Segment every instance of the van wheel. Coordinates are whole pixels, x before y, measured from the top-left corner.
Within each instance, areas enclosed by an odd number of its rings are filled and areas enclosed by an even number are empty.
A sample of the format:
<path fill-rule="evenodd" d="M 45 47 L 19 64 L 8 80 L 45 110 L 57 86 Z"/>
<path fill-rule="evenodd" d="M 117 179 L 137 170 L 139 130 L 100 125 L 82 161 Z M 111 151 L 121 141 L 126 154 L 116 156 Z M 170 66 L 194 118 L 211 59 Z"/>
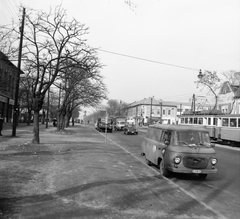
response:
<path fill-rule="evenodd" d="M 206 178 L 208 174 L 198 174 L 198 175 L 201 179 L 205 179 Z"/>
<path fill-rule="evenodd" d="M 147 165 L 151 166 L 152 162 L 151 164 L 151 160 L 150 162 L 146 157 L 146 161 Z"/>
<path fill-rule="evenodd" d="M 162 176 L 168 177 L 170 175 L 170 171 L 165 168 L 164 162 L 165 161 L 161 160 L 159 165 L 160 175 L 164 175 Z"/>

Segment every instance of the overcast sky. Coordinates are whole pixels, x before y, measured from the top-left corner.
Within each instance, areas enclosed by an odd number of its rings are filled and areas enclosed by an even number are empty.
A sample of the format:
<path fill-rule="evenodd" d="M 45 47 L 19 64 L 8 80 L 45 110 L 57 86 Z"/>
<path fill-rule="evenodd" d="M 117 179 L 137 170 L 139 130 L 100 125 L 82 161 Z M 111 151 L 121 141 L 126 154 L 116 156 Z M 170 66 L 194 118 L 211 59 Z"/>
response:
<path fill-rule="evenodd" d="M 215 71 L 219 74 L 223 71 L 234 70 L 240 71 L 240 0 L 133 0 L 137 7 L 130 8 L 123 0 L 44 0 L 37 1 L 29 0 L 0 0 L 0 25 L 10 24 L 13 18 L 18 23 L 19 8 L 20 4 L 27 7 L 49 11 L 50 6 L 54 7 L 60 4 L 66 9 L 69 19 L 74 18 L 89 27 L 88 42 L 90 46 L 100 49 L 99 54 L 101 62 L 104 66 L 102 73 L 109 92 L 108 97 L 129 103 L 153 96 L 157 99 L 162 99 L 166 101 L 175 101 L 186 102 L 193 94 L 200 95 L 206 95 L 198 91 L 194 83 L 197 79 L 199 69 Z"/>

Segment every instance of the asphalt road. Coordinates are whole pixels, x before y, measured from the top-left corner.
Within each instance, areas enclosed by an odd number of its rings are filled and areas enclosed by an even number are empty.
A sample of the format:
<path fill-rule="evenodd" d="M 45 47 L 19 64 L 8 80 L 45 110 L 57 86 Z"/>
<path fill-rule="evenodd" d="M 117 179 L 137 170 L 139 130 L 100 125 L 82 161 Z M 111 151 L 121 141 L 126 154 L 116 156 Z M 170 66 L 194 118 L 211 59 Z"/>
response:
<path fill-rule="evenodd" d="M 179 186 L 192 196 L 209 206 L 223 215 L 227 218 L 232 219 L 236 219 L 240 218 L 240 212 L 239 208 L 240 204 L 240 152 L 239 148 L 235 148 L 227 147 L 220 145 L 216 145 L 215 149 L 218 160 L 219 161 L 217 165 L 218 173 L 216 174 L 209 174 L 207 178 L 203 180 L 198 177 L 199 176 L 184 174 L 175 174 L 171 176 L 170 180 Z M 145 162 L 145 158 L 140 155 L 141 151 L 141 144 L 145 135 L 145 132 L 139 132 L 139 135 L 125 135 L 120 131 L 116 131 L 112 133 L 107 133 L 107 137 L 120 146 L 131 153 L 134 157 L 142 162 Z M 157 171 L 157 167 L 148 167 L 151 168 L 155 168 Z"/>

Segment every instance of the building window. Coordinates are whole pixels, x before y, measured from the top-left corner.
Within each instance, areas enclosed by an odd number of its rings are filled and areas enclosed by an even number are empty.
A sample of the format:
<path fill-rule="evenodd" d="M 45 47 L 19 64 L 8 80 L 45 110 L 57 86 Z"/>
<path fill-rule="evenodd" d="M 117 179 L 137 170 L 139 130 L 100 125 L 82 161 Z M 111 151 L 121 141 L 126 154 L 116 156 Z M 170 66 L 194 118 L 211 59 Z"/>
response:
<path fill-rule="evenodd" d="M 163 110 L 163 115 L 165 115 L 165 110 Z"/>
<path fill-rule="evenodd" d="M 168 115 L 171 115 L 171 110 L 168 110 Z"/>

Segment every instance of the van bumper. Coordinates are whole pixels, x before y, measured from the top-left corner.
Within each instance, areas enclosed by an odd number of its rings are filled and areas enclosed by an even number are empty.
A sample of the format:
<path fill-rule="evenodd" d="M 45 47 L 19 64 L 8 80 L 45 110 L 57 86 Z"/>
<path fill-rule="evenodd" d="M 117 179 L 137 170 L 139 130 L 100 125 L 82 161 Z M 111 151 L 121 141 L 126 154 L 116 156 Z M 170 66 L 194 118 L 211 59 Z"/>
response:
<path fill-rule="evenodd" d="M 172 167 L 167 167 L 168 170 L 172 172 L 179 173 L 197 173 L 206 174 L 217 173 L 217 169 L 216 168 L 208 169 L 190 169 L 186 168 L 188 169 L 184 168 L 185 169 L 181 168 L 182 169 L 178 168 Z"/>

